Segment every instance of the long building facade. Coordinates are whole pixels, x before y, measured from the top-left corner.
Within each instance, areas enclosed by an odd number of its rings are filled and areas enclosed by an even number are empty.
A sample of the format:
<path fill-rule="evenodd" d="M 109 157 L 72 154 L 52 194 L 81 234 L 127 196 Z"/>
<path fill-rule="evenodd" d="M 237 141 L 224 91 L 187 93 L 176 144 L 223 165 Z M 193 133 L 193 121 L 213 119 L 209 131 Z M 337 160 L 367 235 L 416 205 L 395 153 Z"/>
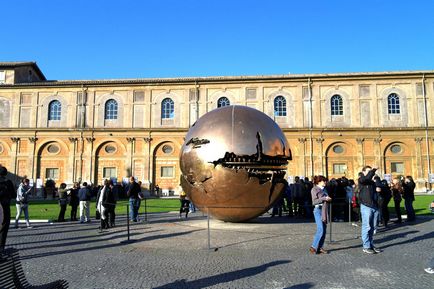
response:
<path fill-rule="evenodd" d="M 417 190 L 423 192 L 431 189 L 434 148 L 434 117 L 431 112 L 434 107 L 434 71 L 426 71 L 326 74 L 176 78 L 54 81 L 47 80 L 35 62 L 0 62 L 0 163 L 18 177 L 27 176 L 39 185 L 52 178 L 57 183 L 79 181 L 99 183 L 105 178 L 115 178 L 120 181 L 132 175 L 142 182 L 143 187 L 151 189 L 157 184 L 164 192 L 177 194 L 180 189 L 179 153 L 188 129 L 202 115 L 221 106 L 230 105 L 244 105 L 260 110 L 276 121 L 287 137 L 293 157 L 288 168 L 288 176 L 312 176 L 320 173 L 330 178 L 337 177 L 357 178 L 357 174 L 365 164 L 378 166 L 380 176 L 412 175 L 417 183 Z"/>

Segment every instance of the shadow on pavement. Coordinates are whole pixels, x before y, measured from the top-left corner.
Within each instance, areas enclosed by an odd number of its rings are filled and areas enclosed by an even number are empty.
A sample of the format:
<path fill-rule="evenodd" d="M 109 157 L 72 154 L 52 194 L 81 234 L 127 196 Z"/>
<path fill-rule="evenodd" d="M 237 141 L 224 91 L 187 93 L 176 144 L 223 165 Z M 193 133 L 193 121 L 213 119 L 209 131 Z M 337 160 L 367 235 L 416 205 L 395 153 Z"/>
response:
<path fill-rule="evenodd" d="M 280 260 L 271 262 L 258 266 L 248 268 L 220 274 L 207 277 L 191 281 L 188 281 L 184 279 L 174 281 L 174 282 L 157 287 L 152 288 L 155 289 L 174 289 L 172 288 L 181 289 L 183 288 L 188 289 L 205 288 L 219 284 L 225 283 L 244 278 L 253 276 L 265 271 L 270 267 L 271 267 L 283 264 L 290 263 L 290 260 Z M 310 288 L 308 287 L 293 287 L 296 288 Z"/>
<path fill-rule="evenodd" d="M 92 235 L 73 237 L 68 237 L 57 239 L 44 240 L 28 242 L 20 242 L 8 244 L 11 246 L 18 246 L 36 244 L 41 244 L 41 246 L 28 247 L 20 248 L 21 251 L 33 249 L 46 248 L 50 248 L 68 246 L 87 244 L 95 242 L 106 241 L 118 238 L 122 238 L 125 237 L 126 231 L 104 231 L 98 235 L 98 239 L 95 239 L 97 235 Z M 147 231 L 140 233 L 130 233 L 130 237 L 131 236 L 139 235 L 145 233 L 153 233 L 163 231 L 161 230 L 153 230 L 151 231 Z M 56 242 L 62 242 L 58 244 L 50 244 Z M 91 240 L 85 240 L 89 238 Z M 81 239 L 83 241 L 77 241 Z M 64 241 L 69 241 L 65 243 Z M 42 244 L 47 243 L 44 245 Z"/>
<path fill-rule="evenodd" d="M 386 248 L 414 242 L 423 240 L 428 239 L 434 239 L 434 233 L 433 231 L 419 236 L 416 236 L 412 238 L 408 238 L 407 235 L 412 234 L 418 233 L 420 231 L 418 231 L 412 230 L 414 231 L 410 231 L 391 235 L 390 235 L 379 240 L 375 242 L 380 244 L 388 241 L 395 240 L 399 238 L 405 238 L 405 240 L 399 242 L 395 242 L 391 244 L 387 245 L 381 246 L 381 248 Z"/>
<path fill-rule="evenodd" d="M 91 247 L 79 248 L 62 250 L 50 252 L 40 253 L 30 255 L 26 255 L 21 257 L 22 260 L 38 258 L 56 255 L 70 254 L 71 253 L 75 254 L 79 252 L 91 251 L 96 250 L 117 247 L 126 246 L 122 243 L 115 243 L 109 244 L 105 243 L 103 244 Z M 176 233 L 164 234 L 157 235 L 144 237 L 139 239 L 135 239 L 134 241 L 139 242 L 151 241 L 152 240 L 168 238 L 175 237 L 192 233 L 196 231 L 202 231 L 200 230 L 192 230 L 192 231 Z M 89 241 L 85 241 L 75 242 L 77 245 L 81 244 L 85 245 L 92 242 L 100 242 L 111 238 L 105 239 L 98 239 Z M 112 236 L 118 238 L 123 236 Z M 28 248 L 23 248 L 22 251 L 26 250 Z M 62 248 L 66 245 L 62 244 Z M 49 247 L 48 245 L 43 247 Z"/>

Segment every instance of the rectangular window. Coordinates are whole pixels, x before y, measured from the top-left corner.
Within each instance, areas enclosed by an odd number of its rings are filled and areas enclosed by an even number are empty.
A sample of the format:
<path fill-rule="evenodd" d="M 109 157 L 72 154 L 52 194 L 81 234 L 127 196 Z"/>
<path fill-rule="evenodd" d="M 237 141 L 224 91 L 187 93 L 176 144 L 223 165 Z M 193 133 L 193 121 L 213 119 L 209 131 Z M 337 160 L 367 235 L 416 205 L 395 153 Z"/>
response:
<path fill-rule="evenodd" d="M 26 105 L 30 105 L 32 101 L 32 94 L 24 94 L 24 92 L 21 96 L 21 104 Z"/>
<path fill-rule="evenodd" d="M 144 102 L 144 91 L 134 91 L 134 102 Z"/>
<path fill-rule="evenodd" d="M 47 168 L 46 171 L 46 179 L 50 179 L 57 180 L 59 177 L 59 169 L 57 168 Z"/>
<path fill-rule="evenodd" d="M 346 172 L 347 168 L 346 164 L 342 163 L 336 163 L 338 164 L 333 164 L 333 174 L 344 174 Z"/>
<path fill-rule="evenodd" d="M 103 170 L 103 178 L 105 179 L 116 178 L 117 176 L 116 171 L 116 167 L 104 167 Z"/>
<path fill-rule="evenodd" d="M 189 89 L 189 101 L 191 102 L 198 101 L 198 92 L 196 88 L 191 88 L 193 89 Z"/>
<path fill-rule="evenodd" d="M 5 71 L 0 71 L 0 84 L 4 84 L 6 80 L 6 76 Z"/>
<path fill-rule="evenodd" d="M 402 162 L 392 162 L 391 165 L 391 172 L 394 173 L 399 174 L 403 174 L 404 172 L 404 163 Z"/>
<path fill-rule="evenodd" d="M 170 166 L 162 166 L 161 169 L 161 177 L 164 178 L 173 178 L 174 176 L 174 167 Z"/>
<path fill-rule="evenodd" d="M 368 85 L 360 85 L 359 88 L 359 93 L 360 97 L 369 97 L 370 95 L 370 86 Z"/>
<path fill-rule="evenodd" d="M 246 88 L 246 99 L 251 100 L 257 99 L 256 98 L 256 88 Z"/>
<path fill-rule="evenodd" d="M 303 99 L 308 100 L 310 98 L 309 91 L 308 87 L 307 86 L 303 86 L 305 87 L 302 87 L 302 95 Z"/>
<path fill-rule="evenodd" d="M 417 83 L 416 86 L 416 95 L 418 96 L 422 96 L 423 94 L 423 90 L 422 83 Z"/>
<path fill-rule="evenodd" d="M 85 105 L 87 101 L 87 92 L 85 91 L 83 92 L 77 92 L 77 104 L 80 105 Z"/>

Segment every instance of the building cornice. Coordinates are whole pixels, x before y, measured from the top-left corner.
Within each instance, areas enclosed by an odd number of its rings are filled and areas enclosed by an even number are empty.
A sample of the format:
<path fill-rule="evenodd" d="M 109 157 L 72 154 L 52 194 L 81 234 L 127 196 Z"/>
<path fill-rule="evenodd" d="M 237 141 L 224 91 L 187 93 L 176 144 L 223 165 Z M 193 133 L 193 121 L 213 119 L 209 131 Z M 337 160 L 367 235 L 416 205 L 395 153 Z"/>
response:
<path fill-rule="evenodd" d="M 320 81 L 368 80 L 373 80 L 405 78 L 420 78 L 423 76 L 426 78 L 434 78 L 434 70 L 426 70 L 424 71 L 405 71 L 383 72 L 342 73 L 322 74 L 296 74 L 274 75 L 240 76 L 220 76 L 198 77 L 161 78 L 114 79 L 92 80 L 53 80 L 29 83 L 9 84 L 0 85 L 0 88 L 16 88 L 21 87 L 25 88 L 42 87 L 71 87 L 92 86 L 126 86 L 161 85 L 176 85 L 180 84 L 185 85 L 211 84 L 216 83 L 243 83 L 266 82 L 297 82 L 310 80 L 311 82 Z"/>
<path fill-rule="evenodd" d="M 0 128 L 0 133 L 5 132 L 12 132 L 16 134 L 19 132 L 46 133 L 44 132 L 51 133 L 55 132 L 58 133 L 95 133 L 99 134 L 110 133 L 115 137 L 122 136 L 129 133 L 134 132 L 138 135 L 142 135 L 150 133 L 163 132 L 161 133 L 174 132 L 188 132 L 189 128 L 171 127 L 162 127 L 158 128 L 110 128 L 110 131 L 106 128 L 96 128 L 92 129 L 90 128 L 84 129 L 62 128 Z M 434 125 L 427 128 L 423 127 L 384 127 L 380 128 L 376 127 L 362 128 L 319 128 L 312 128 L 311 130 L 316 133 L 319 132 L 325 133 L 330 132 L 338 132 L 342 133 L 361 132 L 379 133 L 398 132 L 406 132 L 424 131 L 427 129 L 430 131 L 434 131 Z M 305 132 L 309 132 L 310 128 L 282 128 L 282 131 L 290 133 Z"/>

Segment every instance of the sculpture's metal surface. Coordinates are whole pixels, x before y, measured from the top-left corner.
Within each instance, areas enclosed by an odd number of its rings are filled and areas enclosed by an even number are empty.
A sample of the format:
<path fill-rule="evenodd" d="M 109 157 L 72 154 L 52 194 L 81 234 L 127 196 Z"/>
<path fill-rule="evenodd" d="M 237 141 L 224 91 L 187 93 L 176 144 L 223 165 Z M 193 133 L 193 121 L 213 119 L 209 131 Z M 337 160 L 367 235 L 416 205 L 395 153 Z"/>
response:
<path fill-rule="evenodd" d="M 237 222 L 245 221 L 256 217 L 268 210 L 281 193 L 284 187 L 284 178 L 288 161 L 292 158 L 285 136 L 277 124 L 265 114 L 255 109 L 243 106 L 226 106 L 212 111 L 204 115 L 192 126 L 187 135 L 180 154 L 181 176 L 181 185 L 196 206 L 210 213 L 216 218 L 224 221 Z"/>

